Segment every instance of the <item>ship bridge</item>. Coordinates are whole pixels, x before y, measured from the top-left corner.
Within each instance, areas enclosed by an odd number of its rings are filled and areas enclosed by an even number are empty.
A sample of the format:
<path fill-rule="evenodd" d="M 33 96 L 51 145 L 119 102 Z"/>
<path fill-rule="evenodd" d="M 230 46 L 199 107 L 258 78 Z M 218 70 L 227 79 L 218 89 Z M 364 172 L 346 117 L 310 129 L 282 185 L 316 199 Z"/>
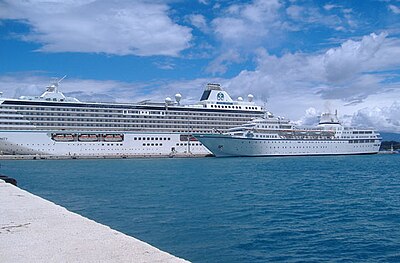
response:
<path fill-rule="evenodd" d="M 200 101 L 204 101 L 223 102 L 227 103 L 226 102 L 230 103 L 233 102 L 233 101 L 229 94 L 221 88 L 220 84 L 210 83 L 208 83 L 204 91 L 200 100 Z"/>
<path fill-rule="evenodd" d="M 43 100 L 47 101 L 60 102 L 81 102 L 77 99 L 72 97 L 67 97 L 60 91 L 58 89 L 59 84 L 66 76 L 58 80 L 56 78 L 55 81 L 46 87 L 46 91 L 40 96 L 34 96 L 36 97 L 28 96 L 20 96 L 19 99 L 22 100 L 37 100 L 41 101 Z"/>
<path fill-rule="evenodd" d="M 244 101 L 242 97 L 238 97 L 237 100 L 233 100 L 229 94 L 224 90 L 222 88 L 220 84 L 213 83 L 209 83 L 206 87 L 198 104 L 203 106 L 205 108 L 217 109 L 232 110 L 239 110 L 252 111 L 263 112 L 264 109 L 260 106 L 257 106 L 253 101 L 254 96 L 251 94 L 248 95 L 248 100 Z"/>
<path fill-rule="evenodd" d="M 338 129 L 342 126 L 339 120 L 337 115 L 337 111 L 336 110 L 334 114 L 330 113 L 323 113 L 320 118 L 320 121 L 318 125 L 320 127 L 322 127 L 326 129 Z"/>

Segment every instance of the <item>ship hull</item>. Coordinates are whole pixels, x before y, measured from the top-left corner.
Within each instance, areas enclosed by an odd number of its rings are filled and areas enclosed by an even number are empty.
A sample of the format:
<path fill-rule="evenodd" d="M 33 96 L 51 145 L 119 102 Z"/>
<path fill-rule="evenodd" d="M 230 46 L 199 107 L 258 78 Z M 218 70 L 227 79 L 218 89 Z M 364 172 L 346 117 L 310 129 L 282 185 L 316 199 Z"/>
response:
<path fill-rule="evenodd" d="M 168 156 L 191 155 L 207 155 L 212 154 L 196 140 L 187 140 L 188 135 L 183 135 L 176 133 L 165 133 L 123 132 L 117 133 L 124 139 L 121 141 L 109 141 L 105 135 L 102 139 L 103 134 L 109 134 L 109 131 L 92 133 L 98 135 L 96 141 L 87 140 L 83 140 L 79 137 L 81 133 L 88 134 L 88 132 L 52 131 L 0 131 L 0 154 L 25 155 L 43 155 L 66 156 L 84 156 L 88 157 L 111 156 L 117 157 L 130 156 Z M 72 141 L 55 139 L 58 134 L 64 134 L 76 138 Z"/>
<path fill-rule="evenodd" d="M 347 155 L 370 154 L 376 154 L 379 150 L 381 144 L 376 142 L 355 144 L 350 143 L 349 140 L 341 140 L 337 139 L 333 140 L 312 140 L 268 139 L 237 138 L 227 135 L 196 135 L 195 137 L 217 157 L 250 156 L 298 156 L 321 155 Z"/>

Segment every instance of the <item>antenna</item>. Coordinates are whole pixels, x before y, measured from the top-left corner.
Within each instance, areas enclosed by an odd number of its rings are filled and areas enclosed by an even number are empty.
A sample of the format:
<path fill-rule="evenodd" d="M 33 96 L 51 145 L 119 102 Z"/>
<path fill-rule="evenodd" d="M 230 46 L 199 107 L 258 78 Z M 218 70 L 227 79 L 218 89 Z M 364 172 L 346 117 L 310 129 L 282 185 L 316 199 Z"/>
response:
<path fill-rule="evenodd" d="M 59 83 L 67 77 L 67 75 L 65 75 L 55 83 L 57 83 L 57 87 Z"/>
<path fill-rule="evenodd" d="M 325 101 L 324 105 L 325 107 L 325 113 L 329 113 L 330 115 L 331 111 L 332 106 L 330 101 Z"/>
<path fill-rule="evenodd" d="M 57 78 L 52 78 L 53 82 L 48 86 L 47 87 L 47 91 L 50 92 L 57 92 L 58 86 L 61 81 L 67 77 L 67 75 L 64 75 L 61 79 L 57 80 Z"/>

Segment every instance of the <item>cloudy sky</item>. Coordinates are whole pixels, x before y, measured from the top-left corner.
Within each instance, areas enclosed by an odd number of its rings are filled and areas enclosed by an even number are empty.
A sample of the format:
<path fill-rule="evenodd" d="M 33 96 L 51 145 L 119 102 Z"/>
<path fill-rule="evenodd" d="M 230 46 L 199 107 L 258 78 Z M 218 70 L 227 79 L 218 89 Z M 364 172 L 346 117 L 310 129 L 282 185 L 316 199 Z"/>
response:
<path fill-rule="evenodd" d="M 0 0 L 0 89 L 6 97 L 17 97 L 21 95 L 38 95 L 53 77 L 69 76 L 62 82 L 61 90 L 83 101 L 106 101 L 133 102 L 145 99 L 160 100 L 179 92 L 183 95 L 183 102 L 190 103 L 198 100 L 206 83 L 219 82 L 233 97 L 242 96 L 252 93 L 258 102 L 266 105 L 271 112 L 305 124 L 311 124 L 321 112 L 337 109 L 342 120 L 347 124 L 372 127 L 385 131 L 400 132 L 400 0 L 331 1 L 271 0 L 189 0 L 22 0 Z"/>

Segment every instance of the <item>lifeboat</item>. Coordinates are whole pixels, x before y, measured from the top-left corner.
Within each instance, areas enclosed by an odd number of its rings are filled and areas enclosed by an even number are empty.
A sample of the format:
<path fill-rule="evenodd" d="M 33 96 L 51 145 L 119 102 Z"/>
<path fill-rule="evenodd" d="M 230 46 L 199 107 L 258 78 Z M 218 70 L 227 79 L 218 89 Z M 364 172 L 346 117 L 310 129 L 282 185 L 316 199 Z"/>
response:
<path fill-rule="evenodd" d="M 78 140 L 81 141 L 89 142 L 98 141 L 98 136 L 95 134 L 82 134 L 78 136 Z"/>
<path fill-rule="evenodd" d="M 123 141 L 123 135 L 121 134 L 108 134 L 104 135 L 104 141 L 111 142 L 119 142 Z"/>
<path fill-rule="evenodd" d="M 54 141 L 66 142 L 70 141 L 74 141 L 74 136 L 71 134 L 54 134 L 53 133 L 52 138 Z"/>

